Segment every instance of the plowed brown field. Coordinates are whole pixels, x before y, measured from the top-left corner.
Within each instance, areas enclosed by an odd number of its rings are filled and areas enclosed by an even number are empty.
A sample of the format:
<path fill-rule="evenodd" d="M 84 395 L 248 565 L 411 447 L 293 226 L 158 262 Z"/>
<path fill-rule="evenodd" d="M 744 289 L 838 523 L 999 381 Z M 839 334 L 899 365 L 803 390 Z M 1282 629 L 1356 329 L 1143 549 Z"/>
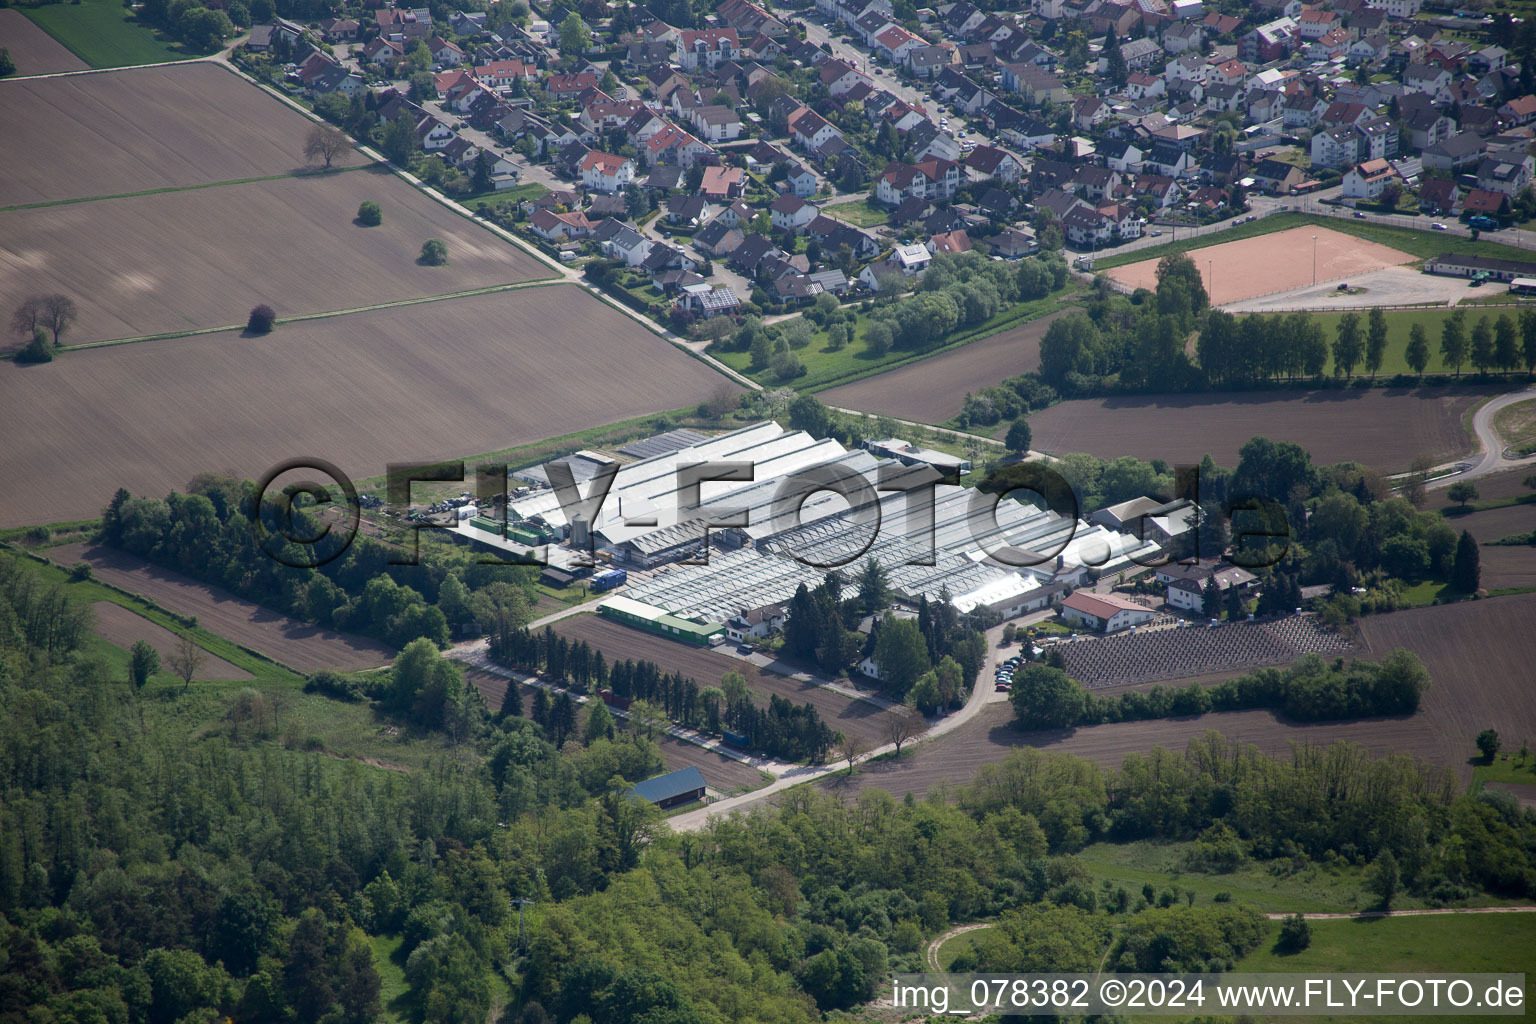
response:
<path fill-rule="evenodd" d="M 179 638 L 169 630 L 122 606 L 109 601 L 94 603 L 95 632 L 110 643 L 128 649 L 141 640 L 150 644 L 160 656 L 163 669 L 177 649 Z M 203 664 L 194 678 L 206 680 L 241 680 L 253 678 L 250 673 L 228 661 L 205 651 Z"/>
<path fill-rule="evenodd" d="M 86 542 L 49 549 L 48 556 L 63 567 L 82 560 L 91 563 L 96 578 L 151 600 L 177 614 L 197 617 L 200 626 L 263 654 L 304 674 L 324 669 L 353 670 L 374 667 L 391 661 L 395 652 L 374 640 L 312 626 L 241 599 L 225 590 L 158 567 L 120 551 Z"/>
<path fill-rule="evenodd" d="M 697 648 L 634 629 L 591 613 L 565 619 L 553 624 L 557 633 L 570 638 L 582 639 L 603 652 L 608 661 L 628 659 L 653 661 L 665 671 L 679 672 L 694 679 L 701 687 L 718 684 L 725 672 L 740 671 L 763 706 L 773 694 L 790 699 L 798 705 L 810 702 L 831 728 L 859 738 L 869 747 L 885 742 L 883 731 L 889 713 L 868 701 L 855 700 L 817 686 L 787 677 L 763 672 L 751 663 L 706 649 Z"/>
<path fill-rule="evenodd" d="M 817 394 L 820 399 L 830 405 L 927 423 L 944 423 L 960 412 L 966 395 L 999 384 L 1003 379 L 1039 369 L 1039 343 L 1052 321 L 1074 310 L 1067 310 L 1025 323 L 959 348 Z"/>
<path fill-rule="evenodd" d="M 305 165 L 301 147 L 312 122 L 218 64 L 202 62 L 86 75 L 0 83 L 0 136 L 9 152 L 25 158 L 0 161 L 0 206 L 93 197 L 294 172 Z M 204 226 L 211 233 L 238 232 L 242 226 L 230 221 L 214 221 Z M 350 148 L 334 162 L 337 167 L 362 162 L 363 158 Z"/>
<path fill-rule="evenodd" d="M 1302 445 L 1319 465 L 1353 459 L 1385 472 L 1405 470 L 1420 453 L 1439 463 L 1457 457 L 1473 446 L 1461 423 L 1464 412 L 1488 392 L 1468 387 L 1407 390 L 1388 389 L 1234 393 L 1230 394 L 1131 396 L 1065 401 L 1029 416 L 1035 448 L 1051 453 L 1088 452 L 1108 459 L 1124 455 L 1193 465 L 1209 452 L 1219 465 L 1235 466 L 1240 447 L 1255 435 Z"/>
<path fill-rule="evenodd" d="M 0 527 L 95 516 L 116 487 L 157 495 L 182 487 L 198 471 L 231 469 L 254 479 L 282 460 L 309 454 L 326 459 L 357 478 L 382 474 L 389 462 L 443 459 L 496 450 L 701 401 L 717 393 L 723 378 L 582 289 L 560 285 L 414 305 L 287 325 L 260 339 L 229 333 L 84 350 L 35 367 L 0 362 L 0 407 L 13 425 L 0 446 Z"/>
<path fill-rule="evenodd" d="M 16 66 L 16 75 L 23 76 L 61 73 L 88 69 L 87 64 L 16 9 L 0 9 L 0 48 L 7 49 Z"/>
<path fill-rule="evenodd" d="M 1404 751 L 1457 770 L 1468 781 L 1477 732 L 1494 726 L 1513 748 L 1526 738 L 1536 740 L 1536 703 L 1530 696 L 1530 666 L 1536 663 L 1536 593 L 1399 612 L 1362 619 L 1363 657 L 1378 658 L 1399 646 L 1415 651 L 1424 662 L 1434 681 L 1418 714 L 1406 717 L 1323 723 L 1293 723 L 1269 711 L 1232 712 L 1146 722 L 1109 724 L 1068 730 L 1020 732 L 1012 728 L 1012 708 L 996 703 L 949 735 L 917 747 L 900 761 L 866 765 L 851 781 L 838 775 L 821 784 L 851 795 L 869 787 L 921 795 L 936 786 L 967 783 L 980 765 L 998 760 L 1009 747 L 1027 746 L 1079 755 L 1107 766 L 1118 766 L 1128 754 L 1145 752 L 1158 745 L 1177 751 L 1208 729 L 1282 756 L 1292 743 L 1327 744 L 1347 739 L 1377 753 Z"/>
<path fill-rule="evenodd" d="M 524 251 L 460 217 L 385 170 L 369 169 L 327 176 L 291 178 L 0 213 L 0 309 L 11 310 L 25 295 L 60 291 L 76 298 L 79 319 L 64 338 L 65 344 L 243 324 L 253 305 L 269 302 L 282 317 L 332 311 L 552 276 L 554 272 Z M 448 267 L 427 267 L 416 263 L 424 240 L 444 239 L 450 253 Z M 364 199 L 378 200 L 384 211 L 383 225 L 365 229 L 352 221 Z"/>

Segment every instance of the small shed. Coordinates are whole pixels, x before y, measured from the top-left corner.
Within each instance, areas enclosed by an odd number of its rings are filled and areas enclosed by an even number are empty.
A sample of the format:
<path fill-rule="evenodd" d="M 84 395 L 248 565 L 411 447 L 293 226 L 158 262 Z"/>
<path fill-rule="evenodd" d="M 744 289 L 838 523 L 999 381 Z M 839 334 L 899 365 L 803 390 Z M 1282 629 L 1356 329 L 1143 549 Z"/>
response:
<path fill-rule="evenodd" d="M 662 809 L 697 800 L 702 800 L 705 794 L 706 783 L 697 766 L 690 766 L 638 783 L 633 787 L 632 795 L 645 800 Z"/>

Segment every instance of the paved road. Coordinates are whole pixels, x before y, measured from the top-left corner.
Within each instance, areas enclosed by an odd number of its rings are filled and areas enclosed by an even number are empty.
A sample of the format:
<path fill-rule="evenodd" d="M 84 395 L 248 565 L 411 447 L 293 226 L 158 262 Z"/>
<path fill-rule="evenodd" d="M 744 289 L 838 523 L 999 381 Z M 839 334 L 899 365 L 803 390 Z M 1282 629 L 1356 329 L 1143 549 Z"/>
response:
<path fill-rule="evenodd" d="M 1518 402 L 1536 399 L 1536 384 L 1495 398 L 1483 404 L 1474 414 L 1472 426 L 1481 448 L 1480 458 L 1465 471 L 1442 478 L 1426 485 L 1429 490 L 1519 467 L 1536 466 L 1536 455 L 1518 459 L 1509 459 L 1504 456 L 1505 447 L 1493 426 L 1493 419 L 1500 410 Z M 1458 465 L 1466 464 L 1468 460 L 1462 460 Z"/>

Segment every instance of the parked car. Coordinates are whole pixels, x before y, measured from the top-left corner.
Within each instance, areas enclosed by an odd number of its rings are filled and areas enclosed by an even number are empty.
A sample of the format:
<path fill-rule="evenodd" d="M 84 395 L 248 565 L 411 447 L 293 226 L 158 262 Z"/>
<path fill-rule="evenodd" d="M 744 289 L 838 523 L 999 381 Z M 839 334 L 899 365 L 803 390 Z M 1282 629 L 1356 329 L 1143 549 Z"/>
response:
<path fill-rule="evenodd" d="M 1443 223 L 1436 222 L 1431 225 L 1433 230 L 1439 231 L 1443 231 L 1447 230 L 1447 226 Z"/>
<path fill-rule="evenodd" d="M 1352 215 L 1357 219 L 1367 219 L 1367 214 L 1363 212 L 1357 211 Z"/>
<path fill-rule="evenodd" d="M 1155 229 L 1149 232 L 1150 237 L 1157 237 L 1162 235 L 1163 233 L 1161 229 Z"/>

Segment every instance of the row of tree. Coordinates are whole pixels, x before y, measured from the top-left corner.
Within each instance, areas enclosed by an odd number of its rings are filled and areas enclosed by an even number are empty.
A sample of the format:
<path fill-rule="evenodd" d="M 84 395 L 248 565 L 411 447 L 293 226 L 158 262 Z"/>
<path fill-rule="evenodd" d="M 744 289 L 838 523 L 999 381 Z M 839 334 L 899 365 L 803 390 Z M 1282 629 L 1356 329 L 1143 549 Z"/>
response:
<path fill-rule="evenodd" d="M 1329 665 L 1317 654 L 1304 655 L 1285 670 L 1268 668 L 1206 688 L 1195 682 L 1178 689 L 1156 685 L 1147 691 L 1127 691 L 1110 698 L 1094 694 L 1069 677 L 1064 669 L 1046 664 L 1031 664 L 1016 676 L 1010 699 L 1020 728 L 1058 728 L 1202 714 L 1213 711 L 1273 709 L 1301 722 L 1406 715 L 1417 711 L 1422 694 L 1431 685 L 1427 671 L 1412 652 L 1399 647 L 1378 663 L 1357 660 L 1346 665 L 1342 657 Z"/>

